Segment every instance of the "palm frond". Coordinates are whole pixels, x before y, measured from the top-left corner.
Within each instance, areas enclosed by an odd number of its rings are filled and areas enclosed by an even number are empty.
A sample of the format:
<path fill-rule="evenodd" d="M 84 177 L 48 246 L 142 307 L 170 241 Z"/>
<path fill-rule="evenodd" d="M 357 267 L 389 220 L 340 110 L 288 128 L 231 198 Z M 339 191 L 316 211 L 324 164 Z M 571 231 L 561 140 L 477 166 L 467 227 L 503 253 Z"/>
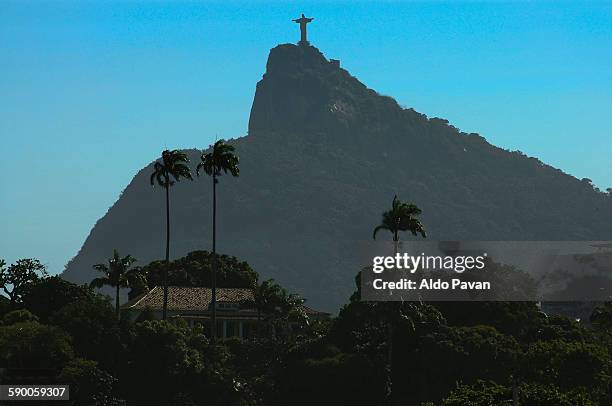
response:
<path fill-rule="evenodd" d="M 422 212 L 420 208 L 419 208 L 415 205 L 411 203 L 409 204 L 404 204 L 403 208 L 405 212 L 409 215 L 413 216 L 416 215 L 420 215 Z"/>
<path fill-rule="evenodd" d="M 101 288 L 106 285 L 112 285 L 112 284 L 109 278 L 105 277 L 99 277 L 101 278 L 96 278 L 91 281 L 89 286 L 92 288 Z"/>
<path fill-rule="evenodd" d="M 107 274 L 109 273 L 109 268 L 104 264 L 95 264 L 94 266 L 93 264 L 93 269 L 94 269 L 100 272 Z"/>
<path fill-rule="evenodd" d="M 415 236 L 419 234 L 424 238 L 426 238 L 424 227 L 420 221 L 416 217 L 422 213 L 421 209 L 414 204 L 410 203 L 404 203 L 395 195 L 392 202 L 391 210 L 387 211 L 382 214 L 382 221 L 380 225 L 374 229 L 373 237 L 376 238 L 376 234 L 379 230 L 384 229 L 389 231 L 395 235 L 401 231 L 407 231 Z"/>
<path fill-rule="evenodd" d="M 170 171 L 170 173 L 174 178 L 177 182 L 182 178 L 187 178 L 185 179 L 193 180 L 192 176 L 191 171 L 187 165 L 180 163 L 176 163 Z"/>
<path fill-rule="evenodd" d="M 388 230 L 389 228 L 385 225 L 382 224 L 378 226 L 373 230 L 373 239 L 377 239 L 376 238 L 377 233 L 381 230 Z"/>
<path fill-rule="evenodd" d="M 151 175 L 150 181 L 153 186 L 157 180 L 157 184 L 163 187 L 170 187 L 176 183 L 169 178 L 172 177 L 178 182 L 182 178 L 193 180 L 190 168 L 185 163 L 189 162 L 188 156 L 179 150 L 164 150 L 162 153 L 161 162 L 157 161 L 154 165 L 154 171 Z"/>
<path fill-rule="evenodd" d="M 233 153 L 235 149 L 233 145 L 226 144 L 224 140 L 217 140 L 209 152 L 203 151 L 201 155 L 201 161 L 196 168 L 196 173 L 199 177 L 202 170 L 208 175 L 218 177 L 223 173 L 227 174 L 228 173 L 235 177 L 239 176 L 239 158 Z"/>
<path fill-rule="evenodd" d="M 108 265 L 104 264 L 97 264 L 92 267 L 96 270 L 103 273 L 106 276 L 94 279 L 96 285 L 90 285 L 93 287 L 101 287 L 102 285 L 106 285 L 126 287 L 128 282 L 126 274 L 130 271 L 130 268 L 136 259 L 130 255 L 127 255 L 122 258 L 117 249 L 113 250 L 113 256 L 108 261 Z"/>

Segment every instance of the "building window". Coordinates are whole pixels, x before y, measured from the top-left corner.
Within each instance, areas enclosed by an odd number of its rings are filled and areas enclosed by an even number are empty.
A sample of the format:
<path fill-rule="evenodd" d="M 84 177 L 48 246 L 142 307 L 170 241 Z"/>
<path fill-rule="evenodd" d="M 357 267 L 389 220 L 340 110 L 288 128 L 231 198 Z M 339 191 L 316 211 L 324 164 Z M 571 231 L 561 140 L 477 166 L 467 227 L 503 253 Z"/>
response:
<path fill-rule="evenodd" d="M 223 329 L 223 320 L 217 320 L 216 323 L 216 334 L 217 338 L 222 338 L 224 330 Z"/>
<path fill-rule="evenodd" d="M 242 337 L 246 339 L 246 338 L 250 338 L 252 333 L 251 332 L 251 323 L 247 322 L 243 322 L 242 331 Z"/>
<path fill-rule="evenodd" d="M 217 307 L 218 309 L 229 310 L 238 310 L 240 306 L 239 305 L 238 303 L 228 302 L 219 302 L 217 303 Z"/>
<path fill-rule="evenodd" d="M 234 321 L 227 320 L 226 323 L 226 332 L 225 336 L 228 337 L 233 337 L 238 335 L 238 327 L 236 322 Z"/>

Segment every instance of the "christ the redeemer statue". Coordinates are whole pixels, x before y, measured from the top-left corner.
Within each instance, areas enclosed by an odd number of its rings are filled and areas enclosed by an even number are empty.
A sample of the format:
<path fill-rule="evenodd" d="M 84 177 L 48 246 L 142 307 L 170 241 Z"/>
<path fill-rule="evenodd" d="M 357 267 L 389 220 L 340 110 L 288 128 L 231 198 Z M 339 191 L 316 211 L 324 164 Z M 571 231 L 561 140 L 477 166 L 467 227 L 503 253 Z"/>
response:
<path fill-rule="evenodd" d="M 298 44 L 301 45 L 309 45 L 309 43 L 307 39 L 307 24 L 314 20 L 312 19 L 314 18 L 308 18 L 302 13 L 301 17 L 297 19 L 291 20 L 296 23 L 300 24 L 301 39 L 300 40 Z"/>

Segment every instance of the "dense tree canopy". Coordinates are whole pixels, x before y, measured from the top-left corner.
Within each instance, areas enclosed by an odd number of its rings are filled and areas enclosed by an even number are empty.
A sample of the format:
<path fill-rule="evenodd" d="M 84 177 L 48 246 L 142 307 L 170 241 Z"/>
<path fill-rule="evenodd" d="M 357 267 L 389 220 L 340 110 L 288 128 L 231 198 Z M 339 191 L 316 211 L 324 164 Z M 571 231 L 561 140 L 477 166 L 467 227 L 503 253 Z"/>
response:
<path fill-rule="evenodd" d="M 207 251 L 193 251 L 185 256 L 170 262 L 169 269 L 169 285 L 174 286 L 199 286 L 210 287 L 213 254 Z M 257 273 L 250 267 L 248 263 L 239 260 L 235 257 L 224 255 L 217 255 L 217 286 L 222 288 L 225 287 L 237 287 L 250 288 L 254 287 L 257 281 L 258 277 Z M 143 273 L 147 274 L 147 279 L 149 288 L 161 285 L 164 265 L 162 261 L 154 261 L 142 268 Z"/>
<path fill-rule="evenodd" d="M 76 286 L 57 277 L 37 277 L 23 292 L 19 301 L 7 301 L 0 318 L 0 365 L 7 367 L 2 382 L 26 383 L 33 372 L 46 381 L 71 384 L 71 404 L 118 405 L 125 400 L 131 405 L 165 404 L 170 405 L 278 406 L 283 405 L 382 405 L 382 398 L 401 406 L 485 406 L 518 403 L 533 406 L 599 406 L 612 404 L 612 333 L 608 325 L 610 302 L 596 306 L 589 323 L 544 313 L 532 302 L 491 302 L 422 304 L 411 302 L 381 303 L 360 301 L 358 289 L 326 329 L 306 328 L 295 334 L 263 334 L 248 340 L 230 338 L 211 345 L 203 329 L 181 323 L 156 320 L 154 314 L 145 312 L 134 321 L 116 319 L 110 299 L 86 286 Z M 291 320 L 289 314 L 300 307 L 302 300 L 271 280 L 260 282 L 253 268 L 235 258 L 219 256 L 221 283 L 237 283 L 255 289 L 256 307 L 261 309 L 263 320 L 278 320 L 278 327 Z M 187 284 L 205 284 L 205 273 L 210 266 L 211 253 L 199 251 L 172 262 L 177 278 Z M 387 399 L 389 339 L 393 344 L 393 398 Z M 144 266 L 154 283 L 159 263 Z M 387 326 L 394 325 L 390 336 Z"/>
<path fill-rule="evenodd" d="M 58 276 L 52 276 L 39 281 L 32 286 L 28 295 L 23 298 L 23 306 L 40 317 L 41 321 L 46 322 L 51 315 L 70 303 L 74 303 L 87 302 L 94 299 L 95 292 L 87 286 L 78 286 L 65 280 Z"/>
<path fill-rule="evenodd" d="M 19 260 L 7 267 L 4 260 L 0 260 L 0 285 L 12 303 L 19 303 L 27 293 L 29 289 L 43 278 L 47 276 L 46 268 L 39 260 L 35 259 L 26 258 Z"/>

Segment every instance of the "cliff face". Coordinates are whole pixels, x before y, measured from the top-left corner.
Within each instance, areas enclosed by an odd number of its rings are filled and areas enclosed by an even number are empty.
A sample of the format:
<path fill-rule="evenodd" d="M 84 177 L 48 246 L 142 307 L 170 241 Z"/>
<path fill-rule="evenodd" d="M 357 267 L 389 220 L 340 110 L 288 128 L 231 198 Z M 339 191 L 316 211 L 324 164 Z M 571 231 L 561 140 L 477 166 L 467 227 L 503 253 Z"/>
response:
<path fill-rule="evenodd" d="M 273 277 L 288 288 L 304 295 L 312 306 L 332 311 L 347 300 L 354 287 L 354 276 L 364 264 L 359 262 L 359 242 L 371 239 L 372 228 L 379 223 L 381 212 L 388 209 L 394 194 L 421 207 L 429 239 L 516 240 L 606 240 L 612 238 L 612 199 L 587 184 L 524 154 L 507 152 L 489 144 L 479 135 L 461 133 L 442 119 L 431 119 L 411 109 L 403 109 L 391 98 L 378 95 L 336 64 L 329 61 L 314 47 L 287 45 L 272 48 L 264 77 L 258 84 L 249 122 L 249 135 L 233 141 L 241 160 L 240 178 L 222 177 L 218 190 L 218 250 L 249 262 L 265 278 Z M 164 202 L 162 190 L 150 186 L 148 178 L 152 169 L 152 164 L 139 172 L 107 214 L 97 222 L 77 256 L 68 265 L 63 277 L 81 283 L 92 279 L 91 265 L 103 261 L 116 248 L 137 258 L 141 264 L 164 256 L 165 233 Z M 171 190 L 172 256 L 177 257 L 197 249 L 210 249 L 211 184 L 207 178 L 190 183 L 181 182 Z M 198 159 L 198 151 L 189 151 L 193 163 Z"/>
<path fill-rule="evenodd" d="M 402 109 L 392 98 L 380 96 L 374 91 L 369 89 L 336 63 L 329 61 L 315 47 L 286 44 L 272 49 L 269 56 L 266 73 L 258 84 L 249 122 L 249 135 L 260 133 L 289 133 L 307 138 L 320 137 L 332 137 L 337 141 L 349 137 L 354 139 L 357 135 L 366 134 L 370 137 L 391 128 L 395 124 L 402 126 L 402 119 L 409 120 L 421 116 L 411 111 Z"/>

